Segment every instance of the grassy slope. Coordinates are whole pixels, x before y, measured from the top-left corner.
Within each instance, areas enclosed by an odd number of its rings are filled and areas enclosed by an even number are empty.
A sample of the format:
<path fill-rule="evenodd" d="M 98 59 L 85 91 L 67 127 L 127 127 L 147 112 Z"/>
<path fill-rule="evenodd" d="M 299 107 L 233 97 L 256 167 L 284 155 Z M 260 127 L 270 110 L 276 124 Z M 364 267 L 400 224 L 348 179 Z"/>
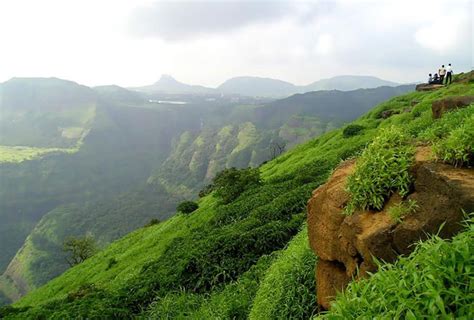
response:
<path fill-rule="evenodd" d="M 43 302 L 53 297 L 55 298 L 63 296 L 85 283 L 94 283 L 103 287 L 112 289 L 120 287 L 125 282 L 139 272 L 143 265 L 161 255 L 169 244 L 174 238 L 182 236 L 190 232 L 198 225 L 208 222 L 213 213 L 215 203 L 212 199 L 208 198 L 200 202 L 200 208 L 188 218 L 182 215 L 177 215 L 160 224 L 138 230 L 113 243 L 104 250 L 80 265 L 67 271 L 59 277 L 51 281 L 46 285 L 36 290 L 19 301 L 16 305 L 20 306 L 33 305 Z M 110 258 L 114 258 L 119 262 L 111 268 L 106 271 Z"/>
<path fill-rule="evenodd" d="M 45 302 L 64 297 L 70 292 L 78 289 L 82 284 L 93 283 L 107 290 L 118 290 L 129 281 L 146 274 L 147 268 L 142 268 L 147 262 L 154 260 L 166 264 L 166 259 L 170 259 L 170 265 L 180 254 L 180 244 L 186 249 L 186 239 L 191 240 L 198 230 L 218 218 L 226 220 L 226 216 L 218 215 L 227 212 L 209 196 L 201 200 L 199 211 L 188 217 L 179 215 L 157 226 L 139 230 L 112 244 L 108 248 L 82 264 L 76 267 L 20 300 L 15 306 L 39 306 Z M 367 128 L 360 134 L 347 140 L 342 137 L 342 130 L 335 130 L 319 138 L 297 147 L 284 155 L 262 166 L 261 171 L 266 183 L 278 183 L 279 181 L 292 180 L 303 185 L 315 177 L 321 179 L 328 174 L 327 169 L 334 167 L 340 160 L 353 155 L 364 147 L 376 134 L 379 128 L 394 124 L 402 126 L 415 137 L 421 132 L 433 124 L 430 109 L 432 100 L 448 96 L 474 94 L 474 86 L 469 84 L 458 84 L 430 93 L 415 92 L 395 98 L 382 104 L 355 122 Z M 262 310 L 261 304 L 269 304 L 262 297 L 263 293 L 272 291 L 283 295 L 277 301 L 307 301 L 303 298 L 310 295 L 310 290 L 294 291 L 284 289 L 289 284 L 281 278 L 287 276 L 283 270 L 292 263 L 293 251 L 302 259 L 308 253 L 307 244 L 301 240 L 304 236 L 300 234 L 269 270 L 262 285 L 257 292 L 252 311 L 253 316 Z M 199 306 L 203 307 L 221 295 L 221 299 L 228 301 L 238 299 L 243 296 L 237 289 L 226 294 L 225 290 L 237 285 L 240 281 L 244 281 L 246 273 L 241 273 L 235 278 L 238 282 L 228 281 L 211 291 L 210 296 L 197 294 L 189 290 L 182 291 L 183 297 L 175 307 L 185 311 L 194 310 L 196 306 L 188 303 L 190 298 Z M 154 303 L 144 305 L 152 312 L 163 307 L 167 299 L 176 298 L 176 293 L 171 292 L 164 297 L 158 296 Z M 388 109 L 401 111 L 402 113 L 385 120 L 379 119 L 380 112 Z M 306 268 L 294 268 L 291 277 L 298 279 L 307 272 Z M 272 303 L 264 313 L 271 314 L 282 307 L 279 303 Z M 235 221 L 243 218 L 227 211 L 237 230 L 240 226 Z M 409 112 L 402 112 L 415 100 L 420 102 Z M 110 258 L 115 258 L 119 263 L 106 270 Z M 225 222 L 221 229 L 230 231 L 234 225 Z M 61 306 L 64 313 L 76 306 L 74 300 L 71 306 Z M 275 276 L 274 288 L 268 289 L 268 280 Z M 263 202 L 274 201 L 274 197 L 266 197 L 262 194 Z M 304 283 L 313 283 L 306 276 L 302 276 Z M 256 191 L 257 195 L 265 192 L 265 187 Z M 305 192 L 299 191 L 296 186 L 292 186 L 296 194 Z M 235 202 L 248 200 L 245 195 Z M 167 250 L 172 244 L 175 252 Z M 60 308 L 53 303 L 51 308 Z"/>

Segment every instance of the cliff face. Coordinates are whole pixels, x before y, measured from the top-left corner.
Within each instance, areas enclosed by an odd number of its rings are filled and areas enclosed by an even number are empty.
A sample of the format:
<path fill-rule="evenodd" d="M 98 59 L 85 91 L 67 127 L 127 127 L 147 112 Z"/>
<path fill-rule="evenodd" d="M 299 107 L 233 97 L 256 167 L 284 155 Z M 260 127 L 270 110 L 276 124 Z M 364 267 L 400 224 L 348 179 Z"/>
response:
<path fill-rule="evenodd" d="M 399 255 L 410 253 L 414 248 L 413 243 L 424 238 L 430 233 L 437 233 L 441 227 L 440 236 L 449 238 L 461 229 L 460 223 L 463 218 L 463 211 L 471 213 L 474 209 L 474 169 L 456 169 L 451 166 L 431 161 L 429 150 L 425 148 L 418 148 L 416 156 L 416 162 L 412 172 L 415 179 L 412 193 L 407 198 L 417 203 L 416 209 L 401 221 L 395 220 L 389 213 L 390 208 L 401 203 L 402 199 L 397 193 L 390 197 L 381 212 L 367 211 L 356 211 L 352 216 L 342 214 L 350 195 L 345 191 L 347 178 L 354 170 L 355 161 L 346 161 L 337 168 L 326 184 L 316 189 L 308 203 L 308 230 L 311 248 L 319 258 L 316 269 L 318 305 L 329 310 L 331 302 L 337 291 L 344 289 L 351 280 L 364 276 L 369 272 L 375 272 L 377 267 L 372 257 L 389 262 L 394 262 Z"/>

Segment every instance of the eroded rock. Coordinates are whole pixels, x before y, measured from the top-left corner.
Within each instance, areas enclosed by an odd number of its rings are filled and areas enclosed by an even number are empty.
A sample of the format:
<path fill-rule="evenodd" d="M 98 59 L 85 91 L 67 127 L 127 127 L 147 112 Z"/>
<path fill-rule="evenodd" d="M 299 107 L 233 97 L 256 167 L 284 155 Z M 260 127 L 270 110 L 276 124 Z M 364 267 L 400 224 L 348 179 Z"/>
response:
<path fill-rule="evenodd" d="M 440 84 L 430 84 L 425 83 L 421 84 L 417 84 L 415 90 L 418 91 L 431 91 L 439 89 L 444 87 L 444 85 Z"/>
<path fill-rule="evenodd" d="M 474 96 L 460 96 L 456 97 L 451 97 L 437 100 L 432 103 L 432 114 L 435 119 L 439 118 L 448 111 L 469 106 L 470 104 L 474 102 Z"/>
<path fill-rule="evenodd" d="M 316 189 L 308 203 L 308 231 L 311 248 L 319 258 L 316 270 L 317 282 L 318 304 L 325 309 L 329 309 L 331 300 L 337 291 L 346 287 L 350 279 L 362 277 L 368 272 L 375 272 L 377 268 L 372 257 L 392 263 L 401 254 L 409 254 L 414 248 L 413 243 L 425 238 L 428 233 L 437 233 L 442 225 L 441 236 L 450 237 L 462 229 L 463 210 L 467 212 L 474 212 L 474 170 L 457 168 L 430 160 L 429 148 L 425 147 L 417 150 L 413 172 L 415 180 L 413 192 L 407 197 L 416 201 L 419 208 L 399 222 L 392 219 L 388 212 L 389 208 L 403 201 L 398 194 L 391 195 L 381 212 L 367 211 L 358 211 L 349 217 L 343 214 L 344 207 L 350 198 L 345 189 L 347 178 L 354 170 L 355 164 L 354 160 L 345 162 L 338 167 L 327 183 Z"/>

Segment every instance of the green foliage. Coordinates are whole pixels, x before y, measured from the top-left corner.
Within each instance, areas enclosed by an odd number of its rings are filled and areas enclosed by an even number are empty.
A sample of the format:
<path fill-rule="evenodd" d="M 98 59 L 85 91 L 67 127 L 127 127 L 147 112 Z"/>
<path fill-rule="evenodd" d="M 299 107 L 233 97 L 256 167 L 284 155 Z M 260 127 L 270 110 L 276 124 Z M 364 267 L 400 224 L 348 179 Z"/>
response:
<path fill-rule="evenodd" d="M 109 259 L 108 264 L 106 270 L 109 270 L 110 269 L 118 263 L 118 261 L 113 257 Z"/>
<path fill-rule="evenodd" d="M 415 200 L 409 199 L 408 201 L 404 202 L 400 202 L 400 203 L 389 208 L 388 212 L 394 221 L 401 222 L 405 216 L 411 213 L 415 212 L 418 207 L 417 203 Z"/>
<path fill-rule="evenodd" d="M 95 254 L 98 250 L 97 244 L 95 239 L 89 234 L 81 237 L 70 237 L 66 238 L 63 244 L 63 250 L 69 255 L 66 259 L 70 266 L 73 266 L 81 263 Z"/>
<path fill-rule="evenodd" d="M 364 129 L 364 127 L 360 125 L 356 124 L 353 124 L 346 126 L 343 131 L 343 137 L 345 138 L 349 138 L 356 135 L 360 134 Z"/>
<path fill-rule="evenodd" d="M 215 195 L 225 204 L 229 203 L 237 198 L 242 193 L 246 190 L 253 187 L 261 185 L 260 173 L 259 169 L 250 168 L 242 169 L 230 168 L 219 172 L 213 180 L 213 188 L 215 191 Z"/>
<path fill-rule="evenodd" d="M 160 220 L 156 218 L 152 218 L 144 227 L 148 227 L 153 226 L 160 223 L 161 222 Z"/>
<path fill-rule="evenodd" d="M 180 212 L 184 214 L 189 214 L 193 212 L 199 208 L 199 206 L 196 202 L 190 201 L 183 201 L 185 202 L 181 202 L 177 207 L 177 212 Z"/>
<path fill-rule="evenodd" d="M 362 134 L 353 136 L 348 144 L 341 130 L 334 130 L 305 144 L 298 146 L 260 167 L 262 182 L 245 189 L 227 204 L 212 196 L 202 196 L 196 213 L 188 216 L 177 215 L 157 225 L 141 229 L 113 243 L 104 250 L 28 295 L 14 305 L 17 318 L 23 318 L 94 318 L 100 314 L 104 318 L 142 318 L 245 319 L 251 317 L 297 319 L 310 317 L 314 310 L 314 258 L 301 229 L 305 216 L 302 212 L 312 190 L 325 181 L 330 172 L 340 161 L 355 154 L 367 145 L 381 132 L 390 129 L 393 125 L 401 127 L 408 137 L 414 138 L 436 123 L 431 117 L 431 101 L 443 96 L 470 90 L 467 86 L 453 85 L 435 92 L 416 92 L 400 98 L 390 100 L 356 122 L 365 128 Z M 411 112 L 401 112 L 383 120 L 377 120 L 372 116 L 383 110 L 404 110 L 414 98 L 420 101 L 412 111 L 420 114 L 416 118 Z M 402 302 L 406 305 L 417 303 L 426 290 Z M 109 261 L 113 258 L 120 262 L 107 269 Z M 95 285 L 82 293 L 80 288 L 91 284 Z M 447 288 L 453 287 L 449 278 L 445 283 Z M 369 318 L 384 317 L 374 313 Z M 76 293 L 72 298 L 67 299 L 69 293 Z M 28 310 L 18 309 L 30 305 Z"/>
<path fill-rule="evenodd" d="M 450 241 L 434 236 L 429 240 L 418 245 L 414 252 L 408 257 L 402 257 L 394 264 L 385 264 L 380 266 L 379 271 L 368 279 L 352 282 L 343 294 L 339 295 L 333 304 L 331 311 L 319 318 L 326 319 L 442 319 L 472 319 L 474 315 L 474 292 L 472 288 L 472 282 L 474 278 L 474 225 L 471 220 L 468 230 L 456 236 Z"/>
<path fill-rule="evenodd" d="M 401 129 L 394 127 L 383 130 L 366 149 L 357 161 L 355 171 L 348 179 L 347 189 L 351 196 L 346 212 L 350 214 L 356 209 L 367 209 L 371 208 L 380 210 L 383 207 L 385 199 L 394 192 L 399 192 L 402 197 L 408 194 L 412 180 L 409 170 L 414 158 L 414 150 L 408 138 Z"/>
<path fill-rule="evenodd" d="M 451 131 L 447 137 L 438 141 L 434 144 L 433 149 L 437 157 L 438 158 L 444 161 L 452 164 L 456 167 L 466 165 L 468 166 L 474 164 L 474 116 L 471 116 L 467 121 Z"/>
<path fill-rule="evenodd" d="M 316 261 L 316 258 L 309 246 L 307 235 L 307 227 L 305 223 L 300 232 L 290 242 L 287 248 L 281 252 L 275 262 L 267 271 L 254 299 L 249 317 L 251 320 L 294 319 L 308 319 L 316 312 L 315 277 L 314 269 Z"/>

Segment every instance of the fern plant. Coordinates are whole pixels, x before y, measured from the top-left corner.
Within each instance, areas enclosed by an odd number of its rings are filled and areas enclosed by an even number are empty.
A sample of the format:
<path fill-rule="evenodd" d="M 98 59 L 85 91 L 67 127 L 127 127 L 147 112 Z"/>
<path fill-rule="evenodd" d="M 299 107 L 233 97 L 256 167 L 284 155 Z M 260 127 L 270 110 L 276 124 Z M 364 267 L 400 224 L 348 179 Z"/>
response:
<path fill-rule="evenodd" d="M 374 209 L 378 210 L 382 209 L 386 198 L 395 192 L 399 192 L 402 197 L 406 196 L 409 192 L 412 181 L 412 177 L 410 173 L 410 168 L 414 159 L 414 149 L 410 143 L 409 137 L 399 128 L 393 126 L 382 130 L 382 132 L 363 152 L 356 164 L 355 172 L 348 178 L 348 182 L 346 187 L 351 197 L 345 211 L 347 214 L 351 214 L 357 209 Z"/>

